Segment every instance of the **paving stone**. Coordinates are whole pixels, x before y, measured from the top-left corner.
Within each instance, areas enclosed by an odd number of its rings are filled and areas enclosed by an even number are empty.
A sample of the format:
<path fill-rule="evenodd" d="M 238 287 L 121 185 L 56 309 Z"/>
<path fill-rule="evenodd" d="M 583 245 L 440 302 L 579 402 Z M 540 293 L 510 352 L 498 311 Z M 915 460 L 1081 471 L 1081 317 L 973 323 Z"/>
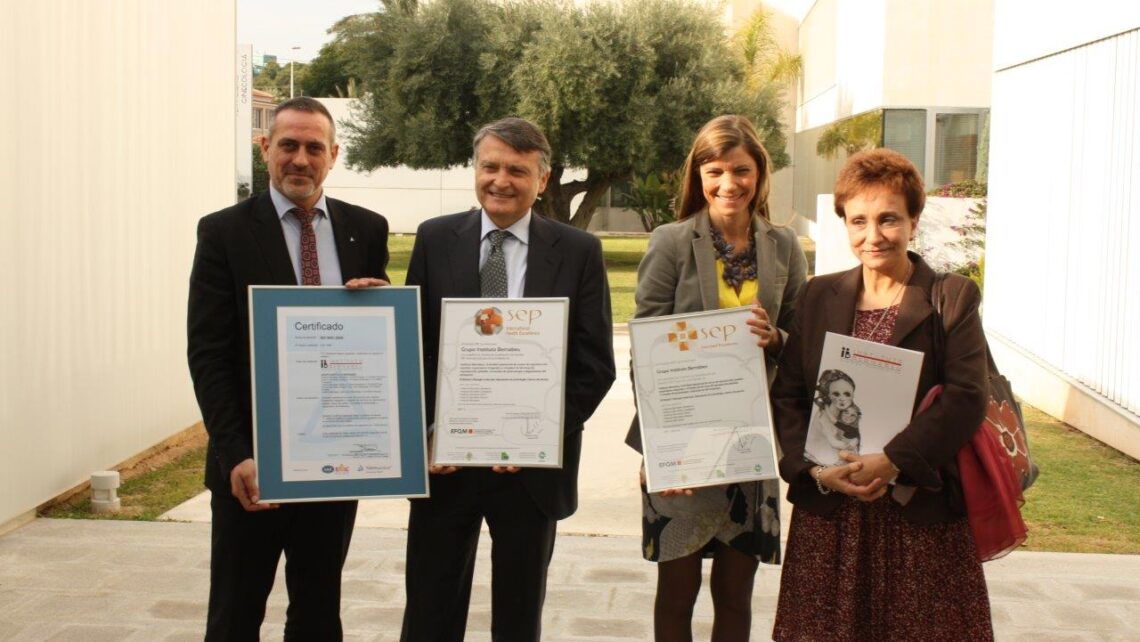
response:
<path fill-rule="evenodd" d="M 0 640 L 7 642 L 41 642 L 53 640 L 145 642 L 201 639 L 208 588 L 209 530 L 208 524 L 37 520 L 0 538 Z M 1140 640 L 1140 556 L 1019 553 L 986 565 L 998 641 L 1104 640 L 1119 642 Z M 588 537 L 560 535 L 552 563 L 544 623 L 544 642 L 619 642 L 651 639 L 656 566 L 637 555 L 637 537 Z M 346 568 L 343 614 L 347 640 L 396 642 L 403 608 L 404 530 L 357 528 Z M 490 543 L 485 534 L 480 541 L 467 642 L 490 641 Z M 769 640 L 779 581 L 779 567 L 760 566 L 753 592 L 753 641 Z M 262 631 L 267 642 L 281 640 L 287 597 L 280 568 Z M 710 638 L 712 614 L 707 565 L 693 623 L 697 640 Z M 82 550 L 106 552 L 108 543 L 115 544 L 112 557 L 88 557 Z M 167 559 L 170 565 L 156 569 L 156 561 Z M 139 553 L 138 564 L 132 562 L 132 551 Z"/>
<path fill-rule="evenodd" d="M 1092 583 L 1088 582 L 1077 582 L 1072 585 L 1081 592 L 1083 599 L 1099 601 L 1104 600 L 1115 601 L 1140 602 L 1140 588 L 1134 583 L 1129 584 L 1117 582 Z"/>
<path fill-rule="evenodd" d="M 0 619 L 0 640 L 9 640 L 15 638 L 18 633 L 25 628 L 25 626 L 16 622 L 3 619 Z"/>
<path fill-rule="evenodd" d="M 162 637 L 163 642 L 201 642 L 204 635 L 204 622 L 201 627 L 194 629 L 180 629 L 169 633 Z"/>
<path fill-rule="evenodd" d="M 372 581 L 365 579 L 345 577 L 342 581 L 342 599 L 378 602 L 386 603 L 396 599 L 403 601 L 403 581 L 397 584 L 388 582 Z"/>
<path fill-rule="evenodd" d="M 600 612 L 610 610 L 613 606 L 615 598 L 613 589 L 593 590 L 584 587 L 566 588 L 548 588 L 545 603 L 545 609 L 571 610 Z M 619 612 L 626 609 L 617 609 Z"/>
<path fill-rule="evenodd" d="M 46 640 L 49 642 L 120 642 L 134 635 L 139 630 L 133 627 L 73 624 L 67 626 Z"/>
<path fill-rule="evenodd" d="M 1123 628 L 1124 622 L 1108 609 L 1101 605 L 1087 604 L 1053 604 L 1048 611 L 1057 629 L 1066 630 L 1078 629 L 1083 630 L 1116 631 Z"/>
<path fill-rule="evenodd" d="M 617 584 L 632 584 L 643 585 L 654 580 L 648 572 L 631 569 L 608 567 L 610 568 L 594 568 L 584 569 L 583 578 L 586 582 L 604 585 Z"/>
<path fill-rule="evenodd" d="M 357 629 L 377 631 L 384 631 L 399 630 L 403 616 L 403 606 L 353 605 L 342 609 L 342 622 L 346 627 L 351 623 L 352 628 Z"/>
<path fill-rule="evenodd" d="M 198 622 L 204 622 L 207 614 L 206 604 L 202 601 L 160 600 L 151 605 L 146 612 L 152 617 L 165 620 L 188 620 Z"/>
<path fill-rule="evenodd" d="M 569 634 L 580 637 L 607 640 L 630 639 L 637 640 L 646 640 L 652 638 L 652 627 L 643 623 L 626 619 L 577 617 L 573 619 L 567 627 Z"/>

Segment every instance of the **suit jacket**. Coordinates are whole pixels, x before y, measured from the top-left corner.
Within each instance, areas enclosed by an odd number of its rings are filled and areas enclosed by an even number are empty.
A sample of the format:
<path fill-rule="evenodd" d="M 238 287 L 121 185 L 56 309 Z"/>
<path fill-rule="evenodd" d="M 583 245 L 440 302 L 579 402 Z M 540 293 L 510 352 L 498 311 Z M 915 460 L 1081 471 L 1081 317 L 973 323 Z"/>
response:
<path fill-rule="evenodd" d="M 716 257 L 711 235 L 711 222 L 706 209 L 686 219 L 658 227 L 653 231 L 646 253 L 639 266 L 636 294 L 636 317 L 641 318 L 719 309 L 718 277 L 716 271 Z M 806 281 L 806 260 L 797 236 L 792 229 L 774 226 L 765 219 L 754 217 L 752 221 L 757 258 L 758 296 L 773 323 L 785 337 L 795 313 L 797 300 Z M 641 453 L 640 420 L 635 416 L 625 442 Z M 771 383 L 775 370 L 775 359 L 768 358 L 768 376 Z"/>
<path fill-rule="evenodd" d="M 900 471 L 900 482 L 921 487 L 901 511 L 913 523 L 937 523 L 964 515 L 955 456 L 982 422 L 986 405 L 985 383 L 987 375 L 986 343 L 979 314 L 980 292 L 971 280 L 951 273 L 944 276 L 942 312 L 946 335 L 941 373 L 932 357 L 936 328 L 930 294 L 937 274 L 915 253 L 908 254 L 915 268 L 901 299 L 899 311 L 889 344 L 926 353 L 913 403 L 915 411 L 930 387 L 943 382 L 945 390 L 931 408 L 917 416 L 883 450 Z M 787 499 L 797 506 L 822 515 L 831 514 L 845 499 L 841 493 L 820 494 L 809 472 L 813 464 L 803 459 L 814 388 L 818 377 L 825 332 L 849 335 L 853 327 L 855 306 L 862 291 L 862 266 L 847 271 L 815 277 L 805 288 L 771 394 L 777 434 L 782 450 L 781 475 L 790 485 Z"/>
<path fill-rule="evenodd" d="M 599 241 L 590 233 L 532 214 L 524 291 L 526 297 L 569 297 L 569 337 L 565 395 L 563 469 L 524 469 L 517 473 L 539 507 L 552 519 L 561 519 L 573 513 L 577 505 L 577 475 L 583 427 L 609 389 L 615 377 L 612 341 L 612 323 L 608 285 Z M 476 210 L 434 218 L 419 225 L 405 283 L 421 287 L 427 422 L 434 422 L 441 299 L 447 297 L 480 297 L 479 271 L 481 212 Z"/>
<path fill-rule="evenodd" d="M 195 391 L 209 437 L 205 483 L 212 491 L 229 493 L 231 469 L 252 454 L 252 420 L 250 391 L 248 285 L 298 285 L 277 213 L 268 192 L 201 218 L 197 232 L 198 239 L 189 286 L 188 317 L 188 360 Z M 331 198 L 326 198 L 343 280 L 364 277 L 386 278 L 388 221 L 375 212 Z"/>

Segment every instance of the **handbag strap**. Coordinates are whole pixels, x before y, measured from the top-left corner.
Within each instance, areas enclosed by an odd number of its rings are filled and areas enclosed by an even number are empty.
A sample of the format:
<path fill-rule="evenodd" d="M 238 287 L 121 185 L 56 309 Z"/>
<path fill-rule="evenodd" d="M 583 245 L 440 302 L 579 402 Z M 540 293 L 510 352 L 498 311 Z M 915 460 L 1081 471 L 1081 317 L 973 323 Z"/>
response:
<path fill-rule="evenodd" d="M 942 313 L 943 285 L 948 274 L 944 272 L 938 272 L 935 277 L 931 292 L 931 302 L 933 307 L 936 324 L 933 346 L 935 364 L 940 377 L 944 381 L 944 351 L 946 339 L 946 331 L 944 318 Z M 999 373 L 987 341 L 985 347 L 989 376 Z"/>
<path fill-rule="evenodd" d="M 931 292 L 931 302 L 934 309 L 933 313 L 935 324 L 933 347 L 933 352 L 935 367 L 941 382 L 945 383 L 944 368 L 944 353 L 946 338 L 946 332 L 944 318 L 942 312 L 942 291 L 946 273 L 938 272 L 935 277 Z"/>

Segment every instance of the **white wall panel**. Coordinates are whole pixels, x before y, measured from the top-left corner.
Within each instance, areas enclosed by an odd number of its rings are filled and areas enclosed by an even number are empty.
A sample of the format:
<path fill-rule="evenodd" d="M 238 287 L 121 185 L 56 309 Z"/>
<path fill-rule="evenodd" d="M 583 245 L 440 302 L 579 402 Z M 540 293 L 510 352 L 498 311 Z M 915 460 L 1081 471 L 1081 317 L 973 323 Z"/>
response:
<path fill-rule="evenodd" d="M 1050 366 L 1133 414 L 1140 414 L 1140 343 L 1134 329 L 1140 326 L 1140 226 L 1135 220 L 1140 208 L 1140 80 L 1140 30 L 1136 30 L 997 72 L 994 83 L 986 287 L 986 324 Z"/>
<path fill-rule="evenodd" d="M 0 524 L 85 479 L 91 471 L 114 465 L 199 420 L 185 363 L 185 306 L 196 219 L 234 201 L 234 1 L 199 3 L 132 1 L 43 0 L 3 3 L 0 55 L 6 97 L 2 106 L 3 139 L 9 152 L 0 178 L 9 207 L 0 262 L 4 276 L 3 358 L 0 362 L 0 477 Z"/>

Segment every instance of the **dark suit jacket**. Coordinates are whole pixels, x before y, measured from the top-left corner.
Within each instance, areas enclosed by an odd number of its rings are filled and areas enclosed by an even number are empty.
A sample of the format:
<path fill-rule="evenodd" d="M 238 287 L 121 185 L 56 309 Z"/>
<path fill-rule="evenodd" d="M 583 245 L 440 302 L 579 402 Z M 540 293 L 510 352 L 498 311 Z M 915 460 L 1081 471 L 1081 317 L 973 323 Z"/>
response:
<path fill-rule="evenodd" d="M 577 475 L 583 426 L 606 394 L 615 378 L 610 301 L 600 242 L 589 233 L 533 214 L 531 218 L 524 297 L 569 297 L 569 337 L 565 395 L 563 469 L 525 469 L 519 472 L 522 482 L 543 512 L 555 520 L 571 515 L 577 507 Z M 441 305 L 442 297 L 480 297 L 479 269 L 481 213 L 477 210 L 430 219 L 419 225 L 405 283 L 421 287 L 427 422 L 434 422 L 434 412 Z"/>
<path fill-rule="evenodd" d="M 915 269 L 902 295 L 899 312 L 889 344 L 926 353 L 913 406 L 915 410 L 930 388 L 942 382 L 945 390 L 931 408 L 913 418 L 909 425 L 886 445 L 884 452 L 901 471 L 899 481 L 921 487 L 907 505 L 902 507 L 903 514 L 914 523 L 936 523 L 964 515 L 955 456 L 983 420 L 986 402 L 985 383 L 988 371 L 985 338 L 979 314 L 980 293 L 974 282 L 953 273 L 944 276 L 942 312 L 946 335 L 941 359 L 943 372 L 939 372 L 932 352 L 936 327 L 930 293 L 937 274 L 916 254 L 909 253 Z M 848 271 L 815 277 L 804 290 L 771 394 L 777 434 L 782 450 L 781 475 L 790 485 L 787 498 L 798 507 L 826 516 L 844 502 L 844 494 L 820 494 L 809 472 L 813 464 L 803 458 L 814 387 L 818 377 L 825 333 L 851 334 L 856 303 L 862 291 L 862 266 Z"/>
<path fill-rule="evenodd" d="M 209 437 L 205 483 L 211 490 L 229 493 L 231 468 L 252 455 L 252 420 L 250 395 L 248 285 L 297 285 L 280 222 L 268 192 L 201 218 L 198 227 L 198 239 L 189 286 L 188 319 L 188 359 L 195 392 Z M 388 222 L 378 213 L 327 197 L 328 214 L 331 218 L 343 280 L 371 276 L 386 279 Z"/>

